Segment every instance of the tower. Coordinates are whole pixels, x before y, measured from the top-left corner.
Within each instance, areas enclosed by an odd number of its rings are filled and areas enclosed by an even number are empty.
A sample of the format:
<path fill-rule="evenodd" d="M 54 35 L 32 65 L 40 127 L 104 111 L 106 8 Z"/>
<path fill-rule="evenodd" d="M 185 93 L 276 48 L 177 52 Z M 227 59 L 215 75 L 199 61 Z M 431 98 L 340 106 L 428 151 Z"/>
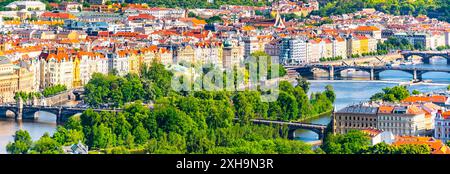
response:
<path fill-rule="evenodd" d="M 282 19 L 280 14 L 278 10 L 277 10 L 275 22 L 274 27 L 277 28 L 285 28 L 284 20 Z"/>

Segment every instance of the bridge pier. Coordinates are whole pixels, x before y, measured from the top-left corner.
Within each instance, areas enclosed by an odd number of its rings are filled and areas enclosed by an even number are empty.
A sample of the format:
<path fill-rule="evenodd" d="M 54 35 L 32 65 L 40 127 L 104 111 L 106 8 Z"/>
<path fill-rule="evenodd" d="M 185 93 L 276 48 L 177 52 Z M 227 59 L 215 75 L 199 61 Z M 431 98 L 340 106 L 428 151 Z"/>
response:
<path fill-rule="evenodd" d="M 430 61 L 431 57 L 426 56 L 428 57 L 423 57 L 422 60 L 423 63 L 426 64 L 430 64 Z"/>
<path fill-rule="evenodd" d="M 422 77 L 422 73 L 419 73 L 415 68 L 413 71 L 413 80 L 416 81 L 422 81 L 423 80 Z"/>
<path fill-rule="evenodd" d="M 295 139 L 295 130 L 297 129 L 289 129 L 288 134 L 288 139 L 292 140 Z"/>
<path fill-rule="evenodd" d="M 374 68 L 371 68 L 370 71 L 370 80 L 376 80 L 377 78 L 375 77 L 380 75 L 377 73 L 376 75 Z"/>
<path fill-rule="evenodd" d="M 4 109 L 0 109 L 0 118 L 7 118 L 7 111 L 9 110 Z"/>
<path fill-rule="evenodd" d="M 334 66 L 330 66 L 328 71 L 329 73 L 329 79 L 332 80 L 333 80 L 335 75 Z"/>
<path fill-rule="evenodd" d="M 17 112 L 15 114 L 15 119 L 18 120 L 22 120 L 23 116 L 23 101 L 21 97 L 19 97 L 19 99 L 17 101 Z"/>

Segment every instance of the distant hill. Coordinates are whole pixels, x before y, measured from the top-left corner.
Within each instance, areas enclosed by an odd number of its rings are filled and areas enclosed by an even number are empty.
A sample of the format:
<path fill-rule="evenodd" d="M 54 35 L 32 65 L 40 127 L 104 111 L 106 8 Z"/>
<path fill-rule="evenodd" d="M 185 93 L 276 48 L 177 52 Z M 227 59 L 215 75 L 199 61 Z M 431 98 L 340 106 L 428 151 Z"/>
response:
<path fill-rule="evenodd" d="M 352 13 L 360 10 L 364 8 L 374 8 L 379 11 L 395 15 L 425 15 L 445 21 L 450 22 L 450 0 L 319 0 L 321 5 L 320 10 L 312 13 L 312 15 L 318 15 L 322 16 L 337 15 L 348 13 Z"/>
<path fill-rule="evenodd" d="M 255 0 L 257 1 L 251 0 L 210 0 L 214 2 L 211 3 L 207 1 L 209 0 L 125 0 L 125 2 L 130 3 L 146 3 L 150 5 L 151 6 L 166 7 L 173 8 L 177 7 L 184 8 L 218 8 L 222 5 L 240 5 L 257 6 L 270 5 L 270 3 L 266 0 Z"/>

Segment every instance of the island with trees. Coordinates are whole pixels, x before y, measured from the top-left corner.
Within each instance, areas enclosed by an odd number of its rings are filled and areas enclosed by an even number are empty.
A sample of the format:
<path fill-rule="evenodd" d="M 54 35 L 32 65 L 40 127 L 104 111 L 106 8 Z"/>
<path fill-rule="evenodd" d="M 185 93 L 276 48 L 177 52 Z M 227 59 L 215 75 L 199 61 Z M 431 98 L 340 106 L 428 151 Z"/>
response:
<path fill-rule="evenodd" d="M 259 118 L 272 120 L 295 121 L 313 116 L 332 109 L 332 104 L 336 97 L 331 86 L 327 86 L 323 92 L 313 93 L 308 97 L 309 83 L 304 79 L 299 79 L 296 86 L 286 81 L 280 81 L 278 98 L 273 102 L 261 102 L 262 91 L 227 91 L 223 90 L 215 91 L 175 91 L 171 89 L 171 81 L 174 74 L 161 64 L 155 61 L 150 66 L 142 66 L 140 74 L 129 74 L 123 77 L 110 74 L 95 74 L 85 87 L 86 92 L 84 100 L 89 106 L 96 107 L 106 104 L 113 107 L 121 107 L 122 111 L 117 113 L 104 111 L 99 113 L 92 110 L 88 110 L 78 116 L 73 116 L 51 136 L 47 134 L 34 143 L 28 137 L 26 131 L 17 132 L 14 142 L 10 143 L 7 148 L 9 153 L 61 153 L 62 146 L 66 146 L 80 141 L 87 145 L 92 153 L 213 153 L 228 153 L 232 154 L 241 153 L 315 153 L 309 145 L 297 140 L 287 140 L 287 127 L 275 126 L 254 125 L 249 119 Z M 204 71 L 212 71 L 215 69 L 207 68 Z M 284 68 L 280 73 L 285 74 Z"/>

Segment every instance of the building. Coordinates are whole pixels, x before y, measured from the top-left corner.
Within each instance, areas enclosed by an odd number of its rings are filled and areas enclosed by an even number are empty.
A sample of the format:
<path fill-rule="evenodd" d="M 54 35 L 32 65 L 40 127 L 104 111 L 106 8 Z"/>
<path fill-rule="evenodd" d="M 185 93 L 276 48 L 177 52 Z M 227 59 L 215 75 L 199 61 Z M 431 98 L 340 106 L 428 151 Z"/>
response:
<path fill-rule="evenodd" d="M 412 32 L 414 33 L 408 32 L 409 33 L 403 32 L 399 32 L 401 33 L 396 33 L 392 36 L 398 39 L 405 39 L 409 41 L 412 45 L 416 46 L 420 45 L 424 48 L 431 48 L 432 39 L 431 38 L 429 34 L 423 33 L 418 33 Z"/>
<path fill-rule="evenodd" d="M 439 110 L 437 115 L 435 119 L 435 125 L 434 138 L 442 140 L 444 142 L 448 142 L 450 139 L 450 111 L 445 111 Z"/>
<path fill-rule="evenodd" d="M 363 129 L 362 132 L 366 133 L 371 139 L 371 144 L 372 146 L 377 144 L 380 143 L 392 144 L 394 142 L 395 138 L 395 136 L 391 133 L 393 132 L 388 131 L 384 131 L 377 129 L 373 128 L 369 128 L 367 129 Z"/>
<path fill-rule="evenodd" d="M 14 97 L 15 93 L 20 91 L 27 92 L 33 92 L 33 74 L 30 70 L 25 67 L 23 67 L 13 64 L 10 59 L 4 57 L 0 57 L 0 103 L 10 102 L 14 102 Z"/>
<path fill-rule="evenodd" d="M 395 138 L 395 142 L 391 145 L 397 146 L 410 144 L 419 145 L 427 145 L 429 146 L 431 150 L 431 154 L 450 154 L 450 148 L 447 146 L 440 140 L 435 139 L 431 137 L 426 137 L 408 136 L 398 136 Z"/>
<path fill-rule="evenodd" d="M 389 131 L 396 135 L 402 135 L 415 136 L 424 135 L 427 133 L 426 124 L 425 112 L 418 107 L 414 105 L 408 106 L 380 106 L 378 112 L 378 117 L 377 128 L 385 131 Z"/>
<path fill-rule="evenodd" d="M 275 39 L 271 41 L 264 46 L 264 52 L 268 54 L 268 55 L 272 57 L 276 57 L 278 58 L 280 54 L 280 52 L 281 40 L 279 39 Z"/>
<path fill-rule="evenodd" d="M 89 0 L 90 5 L 91 4 L 94 4 L 101 5 L 106 3 L 106 0 Z"/>
<path fill-rule="evenodd" d="M 347 47 L 346 40 L 344 38 L 340 37 L 333 37 L 332 42 L 332 57 L 341 57 L 342 59 L 346 59 L 347 57 Z"/>
<path fill-rule="evenodd" d="M 415 95 L 407 97 L 403 100 L 402 101 L 402 102 L 407 103 L 422 103 L 431 102 L 441 107 L 445 107 L 449 108 L 450 106 L 450 97 L 449 97 L 442 95 L 430 95 L 424 96 Z"/>
<path fill-rule="evenodd" d="M 71 57 L 66 53 L 62 51 L 58 50 L 56 51 L 44 52 L 39 56 L 41 60 L 41 78 L 40 76 L 41 84 L 41 89 L 59 84 L 64 85 L 70 90 L 73 86 L 73 82 L 74 74 L 73 76 L 74 68 L 73 57 Z"/>
<path fill-rule="evenodd" d="M 280 48 L 280 63 L 284 64 L 285 65 L 296 65 L 308 63 L 311 62 L 308 60 L 307 51 L 307 42 L 304 40 L 300 38 L 283 38 L 282 41 Z"/>
<path fill-rule="evenodd" d="M 422 136 L 427 135 L 431 135 L 434 128 L 434 122 L 437 111 L 440 107 L 432 103 L 415 103 L 411 104 L 407 103 L 396 104 L 382 103 L 361 103 L 363 104 L 352 105 L 344 108 L 334 113 L 334 129 L 335 133 L 346 133 L 351 129 L 360 129 L 358 130 L 374 128 L 379 130 L 392 132 L 393 135 Z"/>
<path fill-rule="evenodd" d="M 43 3 L 39 1 L 16 1 L 12 2 L 6 6 L 5 7 L 12 10 L 22 10 L 24 9 L 30 11 L 34 11 L 34 10 L 38 11 L 42 11 L 46 9 L 46 5 Z"/>
<path fill-rule="evenodd" d="M 58 9 L 63 11 L 72 12 L 81 12 L 83 7 L 82 4 L 75 2 L 61 2 L 63 3 L 59 4 Z"/>
<path fill-rule="evenodd" d="M 333 118 L 333 132 L 336 133 L 344 134 L 351 130 L 360 130 L 373 128 L 377 128 L 377 121 L 378 117 L 377 116 L 378 108 L 376 107 L 364 105 L 354 105 L 346 107 L 334 113 Z"/>
<path fill-rule="evenodd" d="M 347 39 L 347 56 L 350 57 L 363 54 L 362 53 L 361 48 L 361 43 L 358 37 L 356 37 L 352 35 L 350 35 Z M 367 42 L 367 46 L 368 48 L 368 44 Z"/>
<path fill-rule="evenodd" d="M 80 87 L 88 83 L 94 73 L 108 74 L 108 60 L 103 54 L 90 52 L 80 51 L 76 56 L 73 61 L 74 66 L 73 75 L 74 75 L 73 80 L 73 86 L 76 87 Z"/>
<path fill-rule="evenodd" d="M 250 36 L 249 37 L 245 37 L 243 38 L 244 46 L 244 57 L 246 58 L 250 57 L 251 54 L 257 51 L 262 51 L 264 50 L 260 50 L 259 43 L 258 39 L 256 37 Z"/>
<path fill-rule="evenodd" d="M 381 31 L 378 27 L 374 26 L 358 26 L 354 31 L 354 33 L 361 35 L 367 35 L 377 40 L 381 40 Z"/>
<path fill-rule="evenodd" d="M 186 62 L 195 63 L 195 52 L 193 46 L 189 45 L 185 45 L 187 46 L 177 46 L 174 56 L 175 62 L 179 63 L 180 62 Z"/>
<path fill-rule="evenodd" d="M 109 72 L 117 73 L 117 75 L 122 76 L 123 76 L 129 73 L 130 68 L 129 67 L 129 59 L 128 61 L 130 54 L 125 50 L 121 50 L 114 53 L 112 53 L 108 54 L 108 66 Z"/>
<path fill-rule="evenodd" d="M 89 150 L 88 151 L 88 146 L 81 143 L 81 141 L 80 141 L 76 144 L 74 144 L 70 146 L 63 146 L 62 148 L 65 154 L 88 154 Z"/>
<path fill-rule="evenodd" d="M 243 46 L 237 42 L 235 42 L 225 41 L 224 44 L 223 51 L 222 66 L 227 69 L 232 68 L 236 65 L 240 64 L 244 59 L 244 46 Z"/>

